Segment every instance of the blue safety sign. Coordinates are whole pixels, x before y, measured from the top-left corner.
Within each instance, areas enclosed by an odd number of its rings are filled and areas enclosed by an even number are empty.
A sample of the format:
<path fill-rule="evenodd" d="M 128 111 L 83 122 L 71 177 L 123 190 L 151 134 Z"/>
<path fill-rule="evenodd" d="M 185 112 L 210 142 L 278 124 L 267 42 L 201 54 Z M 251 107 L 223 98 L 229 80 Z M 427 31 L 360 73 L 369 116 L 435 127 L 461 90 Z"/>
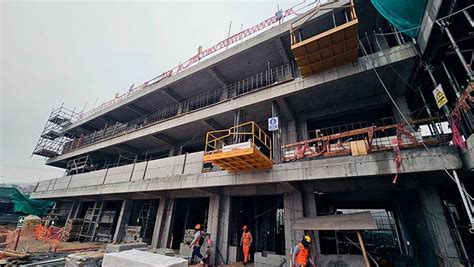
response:
<path fill-rule="evenodd" d="M 278 117 L 270 117 L 272 118 L 268 118 L 268 130 L 271 131 L 277 131 L 279 128 L 279 122 Z"/>

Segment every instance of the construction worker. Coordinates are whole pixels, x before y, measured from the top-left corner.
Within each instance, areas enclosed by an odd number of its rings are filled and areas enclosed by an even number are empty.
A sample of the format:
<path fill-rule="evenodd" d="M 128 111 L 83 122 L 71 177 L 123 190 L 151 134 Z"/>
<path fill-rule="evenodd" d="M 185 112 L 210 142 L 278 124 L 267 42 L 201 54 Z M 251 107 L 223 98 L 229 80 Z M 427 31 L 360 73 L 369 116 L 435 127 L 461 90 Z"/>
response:
<path fill-rule="evenodd" d="M 309 246 L 311 243 L 311 238 L 309 235 L 305 235 L 301 242 L 298 242 L 297 246 L 294 247 L 292 258 L 292 266 L 295 267 L 304 267 L 308 266 L 309 250 Z"/>
<path fill-rule="evenodd" d="M 200 251 L 202 245 L 204 241 L 204 237 L 201 228 L 201 224 L 197 224 L 195 227 L 196 232 L 190 246 L 188 247 L 192 248 L 191 262 L 192 260 L 193 262 L 197 256 L 199 259 L 200 264 L 204 264 L 203 259 L 204 258 Z"/>
<path fill-rule="evenodd" d="M 240 242 L 240 246 L 242 246 L 244 257 L 244 265 L 247 265 L 248 263 L 249 257 L 249 253 L 251 245 L 253 241 L 252 236 L 247 225 L 244 225 L 243 227 L 243 231 Z"/>

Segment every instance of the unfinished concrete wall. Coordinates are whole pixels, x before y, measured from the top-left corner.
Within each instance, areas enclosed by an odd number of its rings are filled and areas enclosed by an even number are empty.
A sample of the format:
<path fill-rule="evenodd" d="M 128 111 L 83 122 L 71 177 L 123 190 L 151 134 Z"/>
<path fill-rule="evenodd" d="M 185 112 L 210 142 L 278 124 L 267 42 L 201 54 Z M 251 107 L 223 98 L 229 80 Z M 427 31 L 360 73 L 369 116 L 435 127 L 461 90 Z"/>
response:
<path fill-rule="evenodd" d="M 105 184 L 117 183 L 122 182 L 130 181 L 131 179 L 133 168 L 133 164 L 129 164 L 131 165 L 128 165 L 112 168 L 109 169 L 105 178 L 104 183 Z"/>
<path fill-rule="evenodd" d="M 137 181 L 145 179 L 153 179 L 173 176 L 187 174 L 197 174 L 202 172 L 202 166 L 203 152 L 196 152 L 183 155 L 132 164 L 101 170 L 85 173 L 77 174 L 50 180 L 40 181 L 36 190 L 38 192 L 63 189 L 96 185 L 120 183 L 124 182 Z"/>
<path fill-rule="evenodd" d="M 72 174 L 71 182 L 69 186 L 69 188 L 74 187 L 81 187 L 93 185 L 98 185 L 103 184 L 106 175 L 108 171 L 107 169 L 103 169 L 105 170 L 100 170 L 92 172 L 73 175 Z"/>

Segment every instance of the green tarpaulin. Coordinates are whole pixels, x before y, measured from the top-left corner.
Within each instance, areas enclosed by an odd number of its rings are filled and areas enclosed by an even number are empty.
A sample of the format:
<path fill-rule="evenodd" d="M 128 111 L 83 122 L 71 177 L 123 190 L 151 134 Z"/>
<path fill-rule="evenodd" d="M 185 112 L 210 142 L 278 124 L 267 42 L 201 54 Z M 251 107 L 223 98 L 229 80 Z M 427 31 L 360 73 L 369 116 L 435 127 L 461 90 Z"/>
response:
<path fill-rule="evenodd" d="M 30 199 L 28 195 L 24 195 L 19 191 L 15 188 L 9 187 L 0 187 L 0 200 L 9 203 L 13 203 L 13 213 L 19 212 L 27 214 L 39 215 L 43 215 L 47 213 L 49 208 L 53 205 L 53 201 L 40 200 L 36 200 Z"/>
<path fill-rule="evenodd" d="M 411 37 L 416 38 L 419 30 L 418 26 L 419 27 L 422 21 L 427 1 L 428 0 L 371 0 L 372 3 L 381 15 L 386 19 L 400 31 L 406 34 Z"/>

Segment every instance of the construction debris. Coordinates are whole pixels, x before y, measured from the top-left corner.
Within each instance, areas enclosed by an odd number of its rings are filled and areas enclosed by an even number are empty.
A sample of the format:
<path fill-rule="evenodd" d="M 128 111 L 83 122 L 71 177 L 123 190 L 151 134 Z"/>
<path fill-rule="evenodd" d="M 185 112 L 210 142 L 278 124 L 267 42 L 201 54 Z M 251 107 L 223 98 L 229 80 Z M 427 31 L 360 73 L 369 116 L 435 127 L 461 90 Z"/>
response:
<path fill-rule="evenodd" d="M 98 267 L 102 265 L 102 260 L 104 256 L 104 252 L 98 251 L 93 251 L 91 252 L 81 252 L 68 255 L 65 260 L 65 267 Z"/>

